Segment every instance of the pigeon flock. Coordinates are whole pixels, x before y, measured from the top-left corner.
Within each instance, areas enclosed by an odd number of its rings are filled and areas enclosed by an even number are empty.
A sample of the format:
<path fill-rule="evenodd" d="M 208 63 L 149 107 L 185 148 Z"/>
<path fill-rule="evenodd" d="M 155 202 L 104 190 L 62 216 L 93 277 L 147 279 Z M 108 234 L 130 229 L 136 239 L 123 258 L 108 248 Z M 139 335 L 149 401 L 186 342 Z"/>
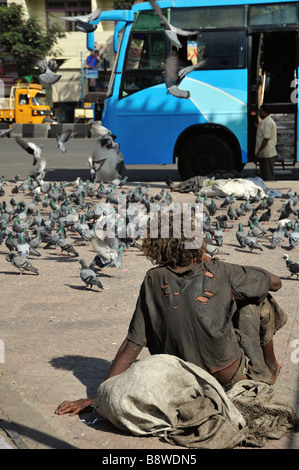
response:
<path fill-rule="evenodd" d="M 123 262 L 124 254 L 130 252 L 132 248 L 140 249 L 140 242 L 147 232 L 151 222 L 159 215 L 171 212 L 179 217 L 182 207 L 174 198 L 171 190 L 167 185 L 154 195 L 149 184 L 135 184 L 132 188 L 127 187 L 127 177 L 121 177 L 119 173 L 111 173 L 109 179 L 98 177 L 104 162 L 108 162 L 107 152 L 114 150 L 114 156 L 119 154 L 119 145 L 114 141 L 115 137 L 110 130 L 97 123 L 98 135 L 98 148 L 94 153 L 95 161 L 91 156 L 90 178 L 84 181 L 79 177 L 71 183 L 46 181 L 46 161 L 41 156 L 41 148 L 30 142 L 17 138 L 17 143 L 34 157 L 33 166 L 39 161 L 39 167 L 21 182 L 18 175 L 6 181 L 3 176 L 0 181 L 0 244 L 6 251 L 5 258 L 20 274 L 27 273 L 38 275 L 39 271 L 34 260 L 42 256 L 45 250 L 57 249 L 57 255 L 78 258 L 80 265 L 80 279 L 88 289 L 104 289 L 98 272 L 107 267 L 125 270 Z M 212 257 L 229 254 L 226 248 L 227 232 L 233 233 L 238 247 L 251 253 L 280 248 L 289 251 L 290 255 L 283 254 L 282 259 L 290 273 L 290 277 L 296 275 L 299 279 L 299 264 L 293 260 L 291 254 L 299 245 L 299 195 L 291 191 L 273 216 L 272 211 L 275 196 L 270 192 L 264 196 L 259 189 L 254 197 L 239 201 L 231 194 L 224 198 L 208 197 L 206 193 L 189 194 L 188 210 L 193 214 L 200 210 L 202 215 L 201 233 L 205 242 L 208 255 Z M 73 135 L 71 131 L 64 131 L 57 139 L 58 147 L 62 153 L 66 151 L 64 145 Z M 91 247 L 94 252 L 92 259 L 87 260 L 79 253 L 82 245 Z M 112 159 L 114 169 L 119 162 Z"/>

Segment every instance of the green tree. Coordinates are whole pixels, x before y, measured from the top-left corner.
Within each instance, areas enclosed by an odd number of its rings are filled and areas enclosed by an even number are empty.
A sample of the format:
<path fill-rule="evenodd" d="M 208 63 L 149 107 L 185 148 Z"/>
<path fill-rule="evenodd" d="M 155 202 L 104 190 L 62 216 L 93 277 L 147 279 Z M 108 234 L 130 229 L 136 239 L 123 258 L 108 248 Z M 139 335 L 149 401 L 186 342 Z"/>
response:
<path fill-rule="evenodd" d="M 64 31 L 57 25 L 51 25 L 46 29 L 41 26 L 37 18 L 33 16 L 29 17 L 26 15 L 22 6 L 13 3 L 8 6 L 0 6 L 0 49 L 4 52 L 12 54 L 16 59 L 17 72 L 21 78 L 27 75 L 34 74 L 34 67 L 30 57 L 35 56 L 45 56 L 51 54 L 54 56 L 54 49 L 59 39 L 65 37 Z"/>
<path fill-rule="evenodd" d="M 132 5 L 134 4 L 135 0 L 115 0 L 114 3 L 114 9 L 131 9 Z"/>

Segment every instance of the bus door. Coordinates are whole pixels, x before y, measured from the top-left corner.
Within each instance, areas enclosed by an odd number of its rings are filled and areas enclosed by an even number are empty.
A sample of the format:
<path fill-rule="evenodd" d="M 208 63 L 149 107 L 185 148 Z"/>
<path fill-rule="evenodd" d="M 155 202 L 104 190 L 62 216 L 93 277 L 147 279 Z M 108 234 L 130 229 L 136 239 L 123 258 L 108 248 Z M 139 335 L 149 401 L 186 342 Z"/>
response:
<path fill-rule="evenodd" d="M 271 29 L 250 33 L 250 44 L 249 71 L 250 83 L 249 98 L 250 102 L 249 125 L 249 145 L 251 161 L 254 157 L 256 126 L 258 122 L 258 110 L 262 103 L 268 104 L 271 115 L 277 125 L 277 143 L 278 163 L 285 167 L 293 167 L 297 159 L 297 126 L 298 120 L 297 99 L 293 99 L 295 95 L 294 88 L 298 75 L 297 52 L 297 31 L 293 30 Z"/>

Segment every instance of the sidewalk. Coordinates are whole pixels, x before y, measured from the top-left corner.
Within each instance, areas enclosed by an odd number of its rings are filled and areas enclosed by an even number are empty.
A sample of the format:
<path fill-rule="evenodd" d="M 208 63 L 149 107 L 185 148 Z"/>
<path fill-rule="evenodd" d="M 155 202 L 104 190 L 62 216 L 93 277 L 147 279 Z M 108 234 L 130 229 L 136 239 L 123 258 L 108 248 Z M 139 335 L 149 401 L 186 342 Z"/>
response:
<path fill-rule="evenodd" d="M 85 449 L 120 450 L 179 450 L 155 437 L 139 438 L 118 430 L 105 421 L 99 420 L 91 413 L 73 417 L 55 415 L 55 409 L 63 400 L 71 400 L 92 395 L 108 371 L 110 364 L 126 334 L 144 274 L 152 265 L 134 248 L 123 257 L 126 272 L 106 267 L 101 277 L 104 289 L 87 291 L 79 276 L 79 259 L 84 258 L 89 264 L 95 255 L 94 249 L 75 234 L 70 234 L 80 258 L 58 255 L 55 249 L 39 248 L 40 257 L 31 257 L 30 262 L 39 269 L 39 276 L 28 274 L 19 275 L 15 268 L 5 260 L 7 249 L 3 243 L 0 247 L 1 308 L 1 327 L 0 338 L 4 345 L 5 359 L 0 365 L 0 428 L 10 431 L 10 438 L 5 431 L 0 433 L 0 449 L 8 445 L 17 448 L 21 445 L 29 449 Z M 275 387 L 275 393 L 278 398 L 290 400 L 299 414 L 298 372 L 299 350 L 299 307 L 298 282 L 295 277 L 290 278 L 282 255 L 287 252 L 295 262 L 299 262 L 299 248 L 288 251 L 288 240 L 283 248 L 269 249 L 269 240 L 262 240 L 263 251 L 250 253 L 237 245 L 234 228 L 225 233 L 225 251 L 230 255 L 220 255 L 220 259 L 232 263 L 260 266 L 280 276 L 284 284 L 274 297 L 289 315 L 288 324 L 275 335 L 275 351 L 282 368 Z M 269 227 L 276 227 L 280 209 L 289 189 L 299 192 L 299 181 L 278 181 L 267 184 L 269 188 L 280 190 L 284 196 L 275 200 Z M 299 433 L 287 435 L 279 441 L 268 441 L 266 449 L 299 449 Z M 172 192 L 172 197 L 179 202 L 194 202 L 195 195 Z M 154 195 L 167 186 L 162 182 L 151 182 L 150 193 Z M 32 197 L 22 193 L 15 196 L 17 200 L 31 201 Z M 6 192 L 5 199 L 10 200 L 12 186 L 9 182 L 5 188 Z M 144 350 L 139 358 L 147 357 L 148 353 Z M 130 190 L 135 184 L 131 183 L 124 190 Z M 239 200 L 233 206 L 239 206 Z"/>

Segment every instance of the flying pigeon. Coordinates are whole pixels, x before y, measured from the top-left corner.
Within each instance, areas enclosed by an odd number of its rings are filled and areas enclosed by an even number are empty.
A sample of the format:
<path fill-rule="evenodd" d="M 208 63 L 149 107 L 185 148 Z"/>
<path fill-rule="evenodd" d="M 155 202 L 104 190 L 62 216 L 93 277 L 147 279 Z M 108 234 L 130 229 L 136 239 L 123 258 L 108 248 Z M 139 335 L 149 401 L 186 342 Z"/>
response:
<path fill-rule="evenodd" d="M 289 255 L 285 254 L 283 255 L 283 259 L 285 259 L 286 263 L 286 265 L 291 274 L 289 277 L 291 277 L 294 275 L 296 275 L 298 280 L 299 276 L 299 264 L 293 261 L 291 261 Z"/>
<path fill-rule="evenodd" d="M 287 232 L 286 231 L 281 224 L 278 224 L 278 227 L 274 230 L 271 242 L 271 248 L 274 249 L 278 246 L 281 246 L 284 240 L 287 236 Z"/>
<path fill-rule="evenodd" d="M 60 80 L 61 77 L 62 76 L 56 73 L 60 67 L 55 59 L 51 59 L 47 62 L 48 61 L 44 58 L 40 57 L 34 57 L 33 60 L 34 61 L 34 65 L 38 68 L 41 73 L 40 72 L 39 79 L 43 82 L 49 84 L 53 84 Z"/>
<path fill-rule="evenodd" d="M 81 265 L 80 276 L 82 280 L 86 285 L 88 287 L 92 290 L 92 287 L 95 286 L 99 287 L 102 290 L 103 286 L 96 275 L 96 274 L 92 269 L 88 267 L 85 260 L 83 259 L 82 259 L 79 261 Z"/>
<path fill-rule="evenodd" d="M 26 140 L 19 137 L 14 138 L 18 144 L 31 155 L 33 156 L 33 165 L 36 165 L 41 156 L 43 145 L 38 146 L 38 145 L 32 142 Z"/>
<path fill-rule="evenodd" d="M 60 134 L 56 134 L 56 138 L 58 146 L 58 147 L 61 151 L 65 153 L 66 151 L 66 147 L 65 149 L 64 143 L 71 139 L 77 133 L 72 131 L 73 130 L 69 129 L 64 131 L 59 135 Z"/>
<path fill-rule="evenodd" d="M 6 257 L 6 261 L 10 262 L 15 267 L 20 271 L 20 276 L 25 271 L 33 272 L 37 275 L 39 274 L 39 270 L 32 265 L 30 261 L 26 258 L 13 252 L 10 252 Z"/>
<path fill-rule="evenodd" d="M 95 11 L 85 15 L 72 16 L 62 17 L 61 18 L 66 20 L 75 22 L 80 21 L 85 22 L 94 21 L 98 19 L 101 13 L 101 9 L 99 8 L 98 7 Z"/>
<path fill-rule="evenodd" d="M 77 30 L 82 32 L 89 33 L 94 31 L 97 29 L 97 25 L 82 21 L 77 21 L 76 24 L 76 28 Z"/>
<path fill-rule="evenodd" d="M 182 45 L 177 36 L 179 35 L 182 36 L 188 36 L 197 34 L 197 31 L 187 31 L 176 27 L 170 24 L 163 14 L 161 9 L 155 1 L 156 0 L 150 0 L 151 5 L 155 12 L 160 18 L 162 20 L 161 24 L 164 29 L 165 33 L 171 43 L 172 42 L 177 47 L 181 48 L 183 46 Z"/>
<path fill-rule="evenodd" d="M 12 129 L 13 128 L 7 128 L 9 129 L 4 129 L 0 130 L 0 137 L 8 136 Z"/>
<path fill-rule="evenodd" d="M 71 16 L 65 17 L 61 17 L 61 18 L 66 20 L 67 21 L 71 21 L 76 23 L 76 29 L 82 32 L 88 33 L 91 32 L 95 31 L 97 29 L 97 25 L 89 23 L 92 21 L 94 21 L 99 18 L 102 9 L 98 8 L 95 11 L 90 13 L 86 15 Z"/>
<path fill-rule="evenodd" d="M 294 249 L 295 247 L 299 245 L 299 224 L 297 223 L 295 223 L 294 229 L 290 232 L 289 237 L 289 247 L 290 249 Z"/>
<path fill-rule="evenodd" d="M 191 73 L 193 71 L 199 69 L 203 65 L 204 61 L 201 61 L 196 64 L 186 67 L 182 69 L 179 69 L 179 58 L 176 52 L 171 51 L 168 55 L 165 61 L 164 70 L 162 73 L 164 78 L 164 80 L 168 93 L 169 93 L 178 98 L 182 98 L 186 99 L 190 98 L 190 92 L 187 90 L 183 90 L 178 87 L 187 74 Z"/>

